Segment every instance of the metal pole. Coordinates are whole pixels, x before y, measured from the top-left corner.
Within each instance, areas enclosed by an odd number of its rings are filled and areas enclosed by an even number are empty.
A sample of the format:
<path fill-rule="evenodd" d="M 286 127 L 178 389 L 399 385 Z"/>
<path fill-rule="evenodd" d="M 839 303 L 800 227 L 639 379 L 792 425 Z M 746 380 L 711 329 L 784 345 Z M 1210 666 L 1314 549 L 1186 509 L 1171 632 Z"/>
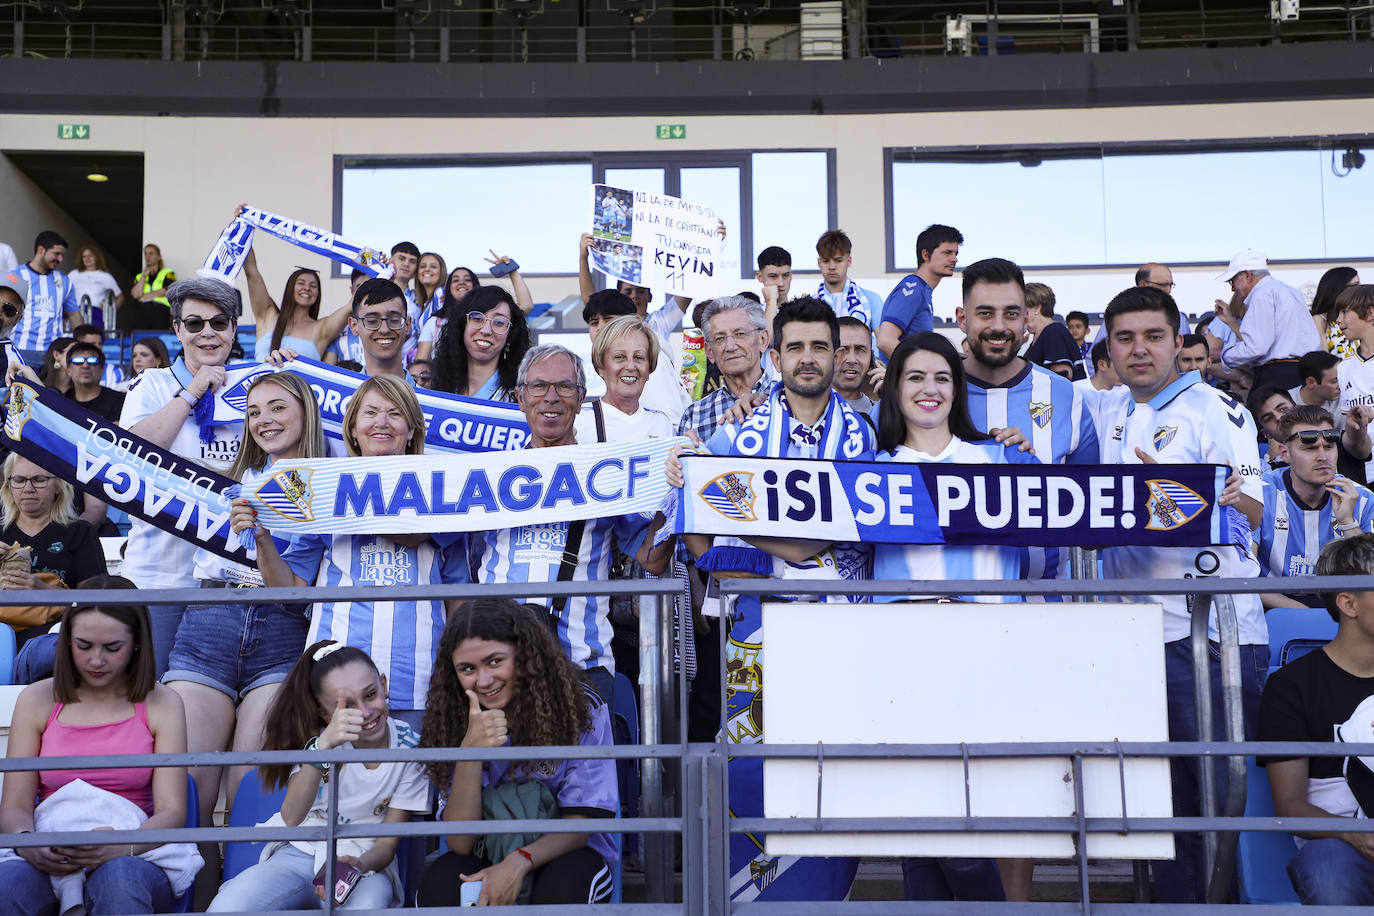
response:
<path fill-rule="evenodd" d="M 1194 599 L 1191 622 L 1191 639 L 1194 685 L 1196 741 L 1210 741 L 1213 733 L 1213 721 L 1211 699 L 1208 628 L 1212 598 L 1211 594 L 1199 594 Z M 1196 760 L 1199 776 L 1201 811 L 1203 817 L 1213 817 L 1216 813 L 1216 785 L 1215 772 L 1208 757 L 1200 757 L 1183 760 L 1183 766 Z M 1211 874 L 1216 858 L 1216 835 L 1209 832 L 1203 834 L 1206 874 Z"/>
<path fill-rule="evenodd" d="M 639 628 L 640 648 L 641 734 L 643 745 L 661 744 L 663 719 L 661 709 L 663 686 L 661 657 L 664 653 L 661 606 L 664 602 L 660 595 L 643 595 L 640 600 Z M 668 902 L 671 885 L 672 858 L 663 856 L 663 834 L 642 834 L 641 847 L 644 851 L 646 902 Z M 661 759 L 649 758 L 641 762 L 641 815 L 648 817 L 663 817 L 663 765 Z M 668 870 L 665 880 L 664 865 Z"/>
<path fill-rule="evenodd" d="M 307 25 L 302 27 L 301 34 L 301 58 L 302 62 L 312 62 L 313 54 L 313 26 Z"/>
<path fill-rule="evenodd" d="M 1245 741 L 1244 712 L 1238 624 L 1233 595 L 1217 595 L 1216 599 L 1221 655 L 1222 697 L 1227 741 Z M 1216 858 L 1210 876 L 1207 903 L 1224 903 L 1228 898 L 1235 864 L 1238 835 L 1235 831 L 1219 833 L 1216 842 Z M 1238 817 L 1244 814 L 1246 800 L 1246 767 L 1244 755 L 1234 755 L 1226 757 L 1227 785 L 1222 817 Z"/>

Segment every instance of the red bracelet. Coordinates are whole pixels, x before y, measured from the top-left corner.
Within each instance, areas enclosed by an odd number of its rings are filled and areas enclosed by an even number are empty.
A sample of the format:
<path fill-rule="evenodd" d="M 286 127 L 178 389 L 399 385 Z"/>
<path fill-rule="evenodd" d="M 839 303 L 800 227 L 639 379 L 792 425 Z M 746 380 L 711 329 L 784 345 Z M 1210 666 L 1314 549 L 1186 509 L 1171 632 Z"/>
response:
<path fill-rule="evenodd" d="M 522 847 L 518 847 L 515 851 L 524 857 L 532 866 L 534 865 L 532 855 L 527 850 Z"/>

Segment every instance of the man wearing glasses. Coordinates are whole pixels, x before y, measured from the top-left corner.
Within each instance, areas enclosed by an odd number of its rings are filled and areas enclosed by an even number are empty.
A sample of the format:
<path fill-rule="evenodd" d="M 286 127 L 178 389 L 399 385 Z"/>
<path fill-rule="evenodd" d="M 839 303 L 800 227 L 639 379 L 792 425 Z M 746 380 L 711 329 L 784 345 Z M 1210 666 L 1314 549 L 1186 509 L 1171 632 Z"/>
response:
<path fill-rule="evenodd" d="M 730 408 L 747 395 L 767 396 L 777 378 L 770 363 L 763 359 L 771 341 L 762 304 L 741 296 L 724 296 L 714 300 L 703 309 L 702 319 L 707 356 L 722 374 L 722 387 L 693 403 L 682 416 L 678 431 L 681 436 L 693 430 L 702 442 L 709 440 L 723 423 Z"/>
<path fill-rule="evenodd" d="M 637 559 L 641 566 L 655 575 L 662 572 L 672 551 L 673 539 L 667 539 L 657 548 L 653 548 L 649 518 L 636 514 L 576 521 L 521 526 L 484 532 L 477 577 L 481 583 L 580 581 L 609 581 L 614 546 Z M 530 426 L 529 449 L 577 444 L 574 423 L 587 387 L 581 361 L 569 349 L 553 343 L 531 347 L 518 369 L 517 398 Z M 584 681 L 606 702 L 611 700 L 615 661 L 611 651 L 610 600 L 604 596 L 525 599 L 554 618 L 558 637 L 569 657 L 582 669 Z"/>
<path fill-rule="evenodd" d="M 1234 256 L 1223 273 L 1215 278 L 1229 284 L 1233 292 L 1243 297 L 1246 308 L 1243 320 L 1237 321 L 1228 308 L 1219 305 L 1215 310 L 1216 316 L 1234 332 L 1234 337 L 1225 344 L 1221 353 L 1222 362 L 1227 369 L 1247 368 L 1253 373 L 1255 389 L 1269 384 L 1288 389 L 1302 385 L 1298 362 L 1303 354 L 1323 348 L 1322 341 L 1311 318 L 1305 299 L 1297 289 L 1270 276 L 1266 256 L 1251 249 L 1245 249 Z"/>
<path fill-rule="evenodd" d="M 1279 433 L 1275 446 L 1287 465 L 1264 475 L 1263 521 L 1256 533 L 1259 558 L 1264 576 L 1313 576 L 1322 547 L 1331 540 L 1374 530 L 1374 494 L 1337 471 L 1340 434 L 1330 413 L 1318 406 L 1303 405 L 1291 407 L 1278 421 Z M 1321 595 L 1262 594 L 1265 607 L 1322 607 Z"/>
<path fill-rule="evenodd" d="M 404 353 L 411 323 L 405 295 L 397 284 L 385 279 L 374 278 L 363 282 L 354 293 L 348 325 L 349 330 L 359 339 L 364 354 L 363 371 L 366 376 L 393 375 L 403 378 L 415 388 L 415 382 L 407 372 L 404 362 Z"/>

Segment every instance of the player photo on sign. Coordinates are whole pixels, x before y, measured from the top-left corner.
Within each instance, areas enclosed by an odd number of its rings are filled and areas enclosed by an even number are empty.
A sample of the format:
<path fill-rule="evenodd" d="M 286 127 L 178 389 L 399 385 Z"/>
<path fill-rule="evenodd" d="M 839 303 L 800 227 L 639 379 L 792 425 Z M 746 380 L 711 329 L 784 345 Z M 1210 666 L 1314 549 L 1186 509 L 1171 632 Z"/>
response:
<path fill-rule="evenodd" d="M 723 230 L 714 208 L 657 193 L 593 185 L 591 206 L 593 244 L 588 253 L 594 267 L 611 278 L 658 291 L 697 299 L 713 297 L 719 293 L 719 265 Z"/>

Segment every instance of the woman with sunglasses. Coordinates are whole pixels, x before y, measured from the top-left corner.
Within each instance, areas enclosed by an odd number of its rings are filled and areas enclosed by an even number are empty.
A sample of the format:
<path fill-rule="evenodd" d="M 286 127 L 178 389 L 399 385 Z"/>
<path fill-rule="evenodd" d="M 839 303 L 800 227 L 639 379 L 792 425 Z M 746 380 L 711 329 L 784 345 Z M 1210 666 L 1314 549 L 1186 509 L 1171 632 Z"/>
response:
<path fill-rule="evenodd" d="M 447 321 L 441 330 L 434 357 L 434 389 L 481 399 L 514 403 L 517 371 L 530 343 L 529 333 L 523 312 L 505 290 L 494 286 L 476 288 L 464 298 L 462 308 L 466 309 L 464 320 Z"/>
<path fill-rule="evenodd" d="M 214 393 L 225 384 L 225 368 L 234 338 L 241 299 L 236 289 L 217 279 L 197 279 L 176 282 L 167 291 L 174 329 L 183 351 L 170 367 L 145 369 L 129 387 L 119 425 L 159 447 L 224 474 L 233 463 L 239 448 L 241 426 L 213 423 Z M 191 588 L 197 585 L 194 572 L 195 544 L 133 517 L 121 573 L 141 588 Z M 185 606 L 150 605 L 158 677 L 165 673 L 172 644 Z"/>

